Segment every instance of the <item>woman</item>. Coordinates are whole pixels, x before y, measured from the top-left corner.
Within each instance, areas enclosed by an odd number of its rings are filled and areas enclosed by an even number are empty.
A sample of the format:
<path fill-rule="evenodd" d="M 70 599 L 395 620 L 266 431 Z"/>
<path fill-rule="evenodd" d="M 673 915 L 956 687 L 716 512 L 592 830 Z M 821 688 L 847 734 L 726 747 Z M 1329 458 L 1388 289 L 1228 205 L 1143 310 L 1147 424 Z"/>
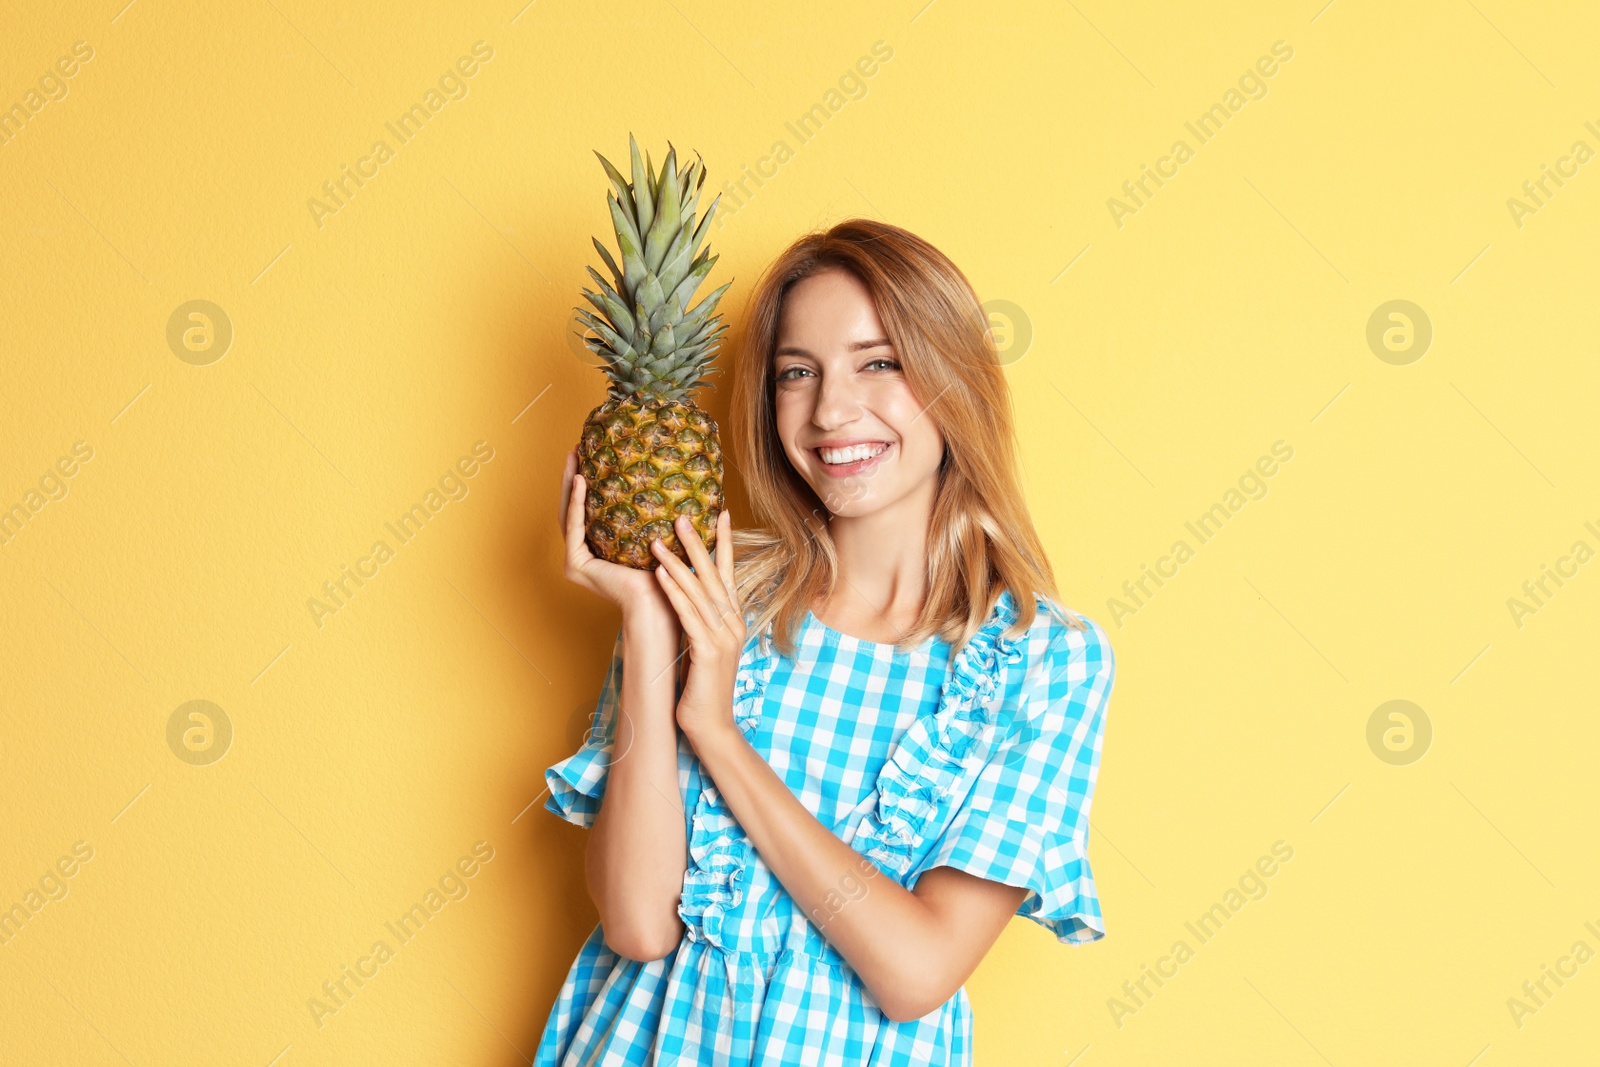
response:
<path fill-rule="evenodd" d="M 962 273 L 929 243 L 898 227 L 857 218 L 796 241 L 761 279 L 737 360 L 732 415 L 742 479 L 760 530 L 734 530 L 722 511 L 714 560 L 683 519 L 678 524 L 693 570 L 656 542 L 657 569 L 638 571 L 593 558 L 583 541 L 583 480 L 569 455 L 562 483 L 568 578 L 618 603 L 624 617 L 591 734 L 577 753 L 547 769 L 548 811 L 588 828 L 586 879 L 601 921 L 582 948 L 548 1019 L 535 1064 L 970 1064 L 973 1020 L 963 984 L 1015 913 L 1034 920 L 1067 944 L 1105 936 L 1085 846 L 1115 658 L 1101 626 L 1064 610 L 1017 484 L 1009 394 L 978 299 Z"/>

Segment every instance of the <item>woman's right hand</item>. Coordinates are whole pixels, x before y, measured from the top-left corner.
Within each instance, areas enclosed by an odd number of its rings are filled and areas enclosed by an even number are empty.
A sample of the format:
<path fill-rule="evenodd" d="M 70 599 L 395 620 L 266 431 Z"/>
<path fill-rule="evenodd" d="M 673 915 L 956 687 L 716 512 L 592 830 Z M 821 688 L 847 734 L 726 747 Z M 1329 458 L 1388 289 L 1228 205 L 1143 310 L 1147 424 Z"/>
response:
<path fill-rule="evenodd" d="M 564 468 L 558 519 L 565 533 L 565 575 L 567 579 L 617 604 L 622 610 L 625 625 L 632 623 L 653 630 L 677 632 L 680 625 L 677 613 L 651 569 L 640 570 L 596 557 L 587 545 L 584 520 L 587 483 L 578 470 L 578 456 L 575 448 L 568 454 Z"/>

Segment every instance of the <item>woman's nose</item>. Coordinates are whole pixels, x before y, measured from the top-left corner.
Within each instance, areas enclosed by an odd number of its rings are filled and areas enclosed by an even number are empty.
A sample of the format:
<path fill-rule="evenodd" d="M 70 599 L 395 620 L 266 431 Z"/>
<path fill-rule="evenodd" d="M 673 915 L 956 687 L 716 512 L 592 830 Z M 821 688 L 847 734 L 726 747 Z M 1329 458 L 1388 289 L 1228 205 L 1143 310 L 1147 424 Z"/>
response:
<path fill-rule="evenodd" d="M 819 426 L 829 429 L 854 421 L 859 415 L 860 399 L 857 395 L 854 381 L 847 375 L 823 375 L 818 389 L 816 404 L 813 414 L 813 421 Z"/>

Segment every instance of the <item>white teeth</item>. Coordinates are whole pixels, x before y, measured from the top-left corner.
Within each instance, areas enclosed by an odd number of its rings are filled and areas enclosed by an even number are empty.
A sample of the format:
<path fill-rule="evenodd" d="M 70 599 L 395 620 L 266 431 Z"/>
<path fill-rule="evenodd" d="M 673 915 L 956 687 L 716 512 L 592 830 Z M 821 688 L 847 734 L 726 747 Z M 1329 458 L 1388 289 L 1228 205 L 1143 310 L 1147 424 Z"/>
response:
<path fill-rule="evenodd" d="M 820 454 L 824 461 L 831 465 L 835 465 L 853 462 L 876 456 L 887 448 L 887 444 L 860 444 L 841 449 L 820 449 Z"/>

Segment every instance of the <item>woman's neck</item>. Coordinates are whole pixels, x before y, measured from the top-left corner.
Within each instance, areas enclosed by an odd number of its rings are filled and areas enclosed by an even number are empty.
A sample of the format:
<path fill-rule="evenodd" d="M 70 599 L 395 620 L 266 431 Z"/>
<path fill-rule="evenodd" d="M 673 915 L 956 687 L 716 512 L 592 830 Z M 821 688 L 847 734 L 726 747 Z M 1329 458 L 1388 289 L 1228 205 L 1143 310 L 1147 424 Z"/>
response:
<path fill-rule="evenodd" d="M 916 493 L 863 516 L 833 516 L 828 524 L 839 562 L 839 579 L 830 598 L 811 609 L 830 628 L 871 641 L 894 642 L 911 629 L 921 612 L 927 585 L 928 534 L 931 520 L 931 494 Z"/>

